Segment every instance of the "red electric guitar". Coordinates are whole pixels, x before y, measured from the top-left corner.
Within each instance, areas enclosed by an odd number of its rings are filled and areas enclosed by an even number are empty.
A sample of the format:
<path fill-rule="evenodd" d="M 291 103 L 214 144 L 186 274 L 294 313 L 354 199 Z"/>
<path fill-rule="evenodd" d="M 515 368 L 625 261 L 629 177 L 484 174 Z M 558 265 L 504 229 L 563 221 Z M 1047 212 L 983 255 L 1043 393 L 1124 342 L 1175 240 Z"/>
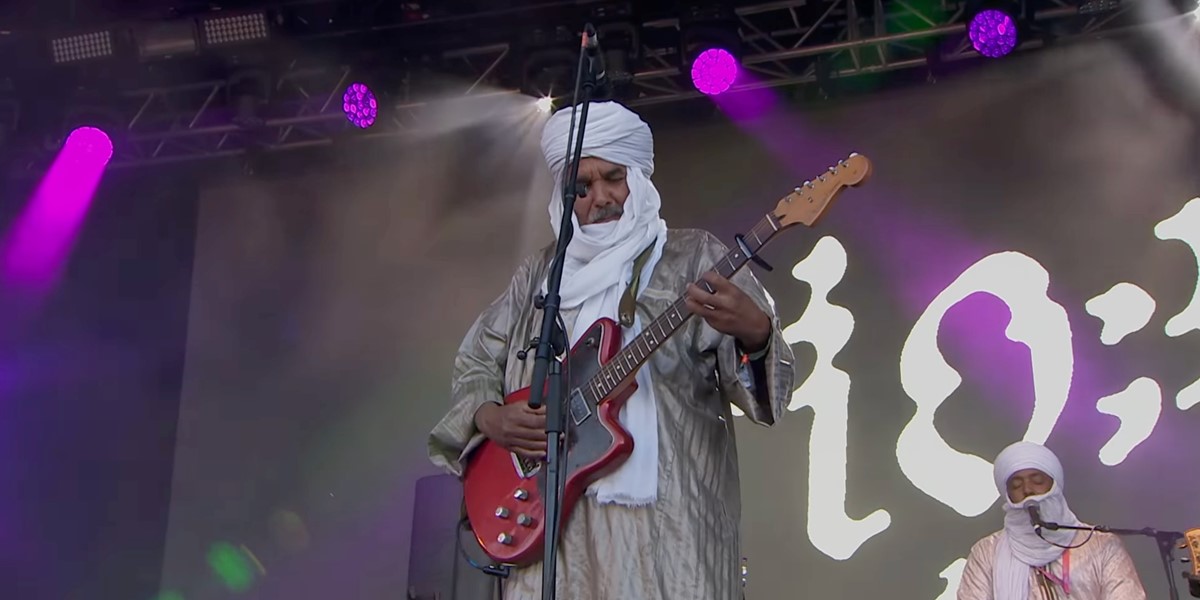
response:
<path fill-rule="evenodd" d="M 1200 528 L 1189 529 L 1185 534 L 1185 542 L 1182 546 L 1190 551 L 1191 573 L 1189 580 L 1196 583 L 1190 583 L 1191 589 L 1195 589 L 1200 586 Z M 1196 595 L 1193 591 L 1191 595 Z"/>
<path fill-rule="evenodd" d="M 566 523 L 577 500 L 593 482 L 619 467 L 633 451 L 633 439 L 617 420 L 620 409 L 637 387 L 633 376 L 659 346 L 692 316 L 681 297 L 667 310 L 645 326 L 639 335 L 622 349 L 620 325 L 609 319 L 600 319 L 591 326 L 569 353 L 566 384 L 567 458 L 560 466 L 566 484 L 562 497 L 561 523 Z M 482 549 L 499 564 L 525 566 L 543 558 L 544 524 L 540 490 L 545 489 L 542 462 L 525 460 L 488 440 L 472 453 L 464 474 L 464 496 L 468 520 Z M 844 188 L 861 184 L 870 175 L 871 163 L 864 155 L 852 154 L 845 160 L 786 196 L 713 267 L 716 272 L 728 279 L 781 231 L 797 224 L 814 225 Z M 528 402 L 531 389 L 525 388 L 506 396 L 505 403 Z"/>

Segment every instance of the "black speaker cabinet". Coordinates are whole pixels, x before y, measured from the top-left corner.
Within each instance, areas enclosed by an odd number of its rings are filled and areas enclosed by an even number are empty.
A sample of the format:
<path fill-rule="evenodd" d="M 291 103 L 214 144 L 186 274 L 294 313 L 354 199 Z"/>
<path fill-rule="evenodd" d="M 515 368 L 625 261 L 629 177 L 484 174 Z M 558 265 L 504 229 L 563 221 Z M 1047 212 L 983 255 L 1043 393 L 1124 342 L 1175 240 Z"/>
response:
<path fill-rule="evenodd" d="M 485 564 L 486 557 L 469 531 L 459 529 L 462 513 L 462 483 L 453 475 L 435 475 L 419 479 L 416 484 L 408 578 L 407 599 L 412 600 L 493 600 L 498 598 L 497 588 L 500 580 L 477 569 L 468 562 L 467 557 L 479 564 Z"/>

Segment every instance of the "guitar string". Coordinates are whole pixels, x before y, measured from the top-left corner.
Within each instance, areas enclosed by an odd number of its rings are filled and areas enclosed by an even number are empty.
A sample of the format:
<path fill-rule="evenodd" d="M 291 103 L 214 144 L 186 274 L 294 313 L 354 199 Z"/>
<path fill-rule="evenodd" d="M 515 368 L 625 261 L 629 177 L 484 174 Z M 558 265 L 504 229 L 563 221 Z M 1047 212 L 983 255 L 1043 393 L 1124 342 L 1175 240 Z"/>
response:
<path fill-rule="evenodd" d="M 584 386 L 585 392 L 591 394 L 591 403 L 596 404 L 639 368 L 650 356 L 656 348 L 664 342 L 693 315 L 686 308 L 685 296 L 681 296 L 667 309 L 649 323 L 637 337 L 608 362 L 603 365 Z M 742 237 L 755 256 L 780 229 L 772 222 L 772 215 L 768 214 L 751 229 L 749 234 Z M 740 244 L 730 249 L 710 270 L 729 278 L 751 259 L 743 253 Z M 649 350 L 639 361 L 633 354 L 633 350 L 638 343 L 642 343 Z M 732 272 L 727 275 L 721 273 L 721 268 L 726 265 L 734 267 Z M 653 332 L 654 327 L 665 333 L 660 339 L 656 338 Z M 621 361 L 631 365 L 626 373 L 622 374 Z M 673 324 L 671 318 L 672 312 L 680 318 L 678 325 Z M 608 390 L 602 394 L 603 386 L 607 386 Z M 741 262 L 734 266 L 735 257 Z M 751 247 L 751 243 L 757 243 L 757 247 Z"/>

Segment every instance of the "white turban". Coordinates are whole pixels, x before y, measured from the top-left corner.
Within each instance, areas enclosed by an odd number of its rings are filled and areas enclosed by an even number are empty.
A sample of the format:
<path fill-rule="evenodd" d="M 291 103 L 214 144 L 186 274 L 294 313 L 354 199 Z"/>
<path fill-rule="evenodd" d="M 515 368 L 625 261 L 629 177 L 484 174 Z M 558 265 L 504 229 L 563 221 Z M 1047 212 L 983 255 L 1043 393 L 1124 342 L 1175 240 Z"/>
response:
<path fill-rule="evenodd" d="M 994 464 L 994 481 L 1002 498 L 1005 514 L 1004 529 L 999 538 L 993 570 L 993 595 L 996 600 L 1027 600 L 1030 594 L 1030 568 L 1044 566 L 1058 559 L 1065 550 L 1059 546 L 1068 546 L 1074 538 L 1074 530 L 1042 530 L 1045 540 L 1036 533 L 1026 508 L 1036 503 L 1043 521 L 1066 525 L 1079 525 L 1079 521 L 1071 511 L 1064 496 L 1064 475 L 1060 461 L 1051 451 L 1042 445 L 1028 442 L 1017 442 L 1004 449 L 997 457 Z M 1037 469 L 1054 479 L 1050 491 L 1041 495 L 1028 497 L 1014 504 L 1008 496 L 1008 481 L 1015 473 L 1025 469 Z"/>
<path fill-rule="evenodd" d="M 581 156 L 598 158 L 627 167 L 626 179 L 630 192 L 618 221 L 582 226 L 572 212 L 574 234 L 567 248 L 560 293 L 562 309 L 580 308 L 573 322 L 566 322 L 572 345 L 596 319 L 604 317 L 616 320 L 620 298 L 631 279 L 634 259 L 653 242 L 654 248 L 640 275 L 643 290 L 661 256 L 667 230 L 666 223 L 659 217 L 660 195 L 649 179 L 654 169 L 653 139 L 648 125 L 624 106 L 612 101 L 590 103 Z M 658 466 L 657 412 L 649 368 L 642 368 L 636 375 L 638 387 L 621 411 L 620 420 L 635 440 L 632 454 L 618 469 L 592 484 L 587 491 L 601 503 L 613 502 L 634 506 L 650 504 L 656 499 Z M 572 111 L 564 108 L 549 118 L 540 143 L 554 183 L 549 205 L 550 220 L 557 239 L 564 209 L 562 190 Z M 635 317 L 634 326 L 621 332 L 626 343 L 641 331 L 640 317 Z M 579 132 L 578 110 L 574 133 Z"/>

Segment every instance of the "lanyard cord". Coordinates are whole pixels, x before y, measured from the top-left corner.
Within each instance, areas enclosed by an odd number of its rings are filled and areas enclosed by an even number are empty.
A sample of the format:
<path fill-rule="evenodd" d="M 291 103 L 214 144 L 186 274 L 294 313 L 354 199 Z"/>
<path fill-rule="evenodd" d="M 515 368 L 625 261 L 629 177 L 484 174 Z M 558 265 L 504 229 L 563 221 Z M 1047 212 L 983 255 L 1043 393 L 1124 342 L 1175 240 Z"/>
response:
<path fill-rule="evenodd" d="M 1062 587 L 1063 591 L 1069 596 L 1071 592 L 1070 577 L 1070 549 L 1063 553 L 1063 574 L 1061 578 L 1053 574 L 1049 568 L 1043 567 L 1038 567 L 1037 570 L 1044 578 L 1057 584 Z"/>

